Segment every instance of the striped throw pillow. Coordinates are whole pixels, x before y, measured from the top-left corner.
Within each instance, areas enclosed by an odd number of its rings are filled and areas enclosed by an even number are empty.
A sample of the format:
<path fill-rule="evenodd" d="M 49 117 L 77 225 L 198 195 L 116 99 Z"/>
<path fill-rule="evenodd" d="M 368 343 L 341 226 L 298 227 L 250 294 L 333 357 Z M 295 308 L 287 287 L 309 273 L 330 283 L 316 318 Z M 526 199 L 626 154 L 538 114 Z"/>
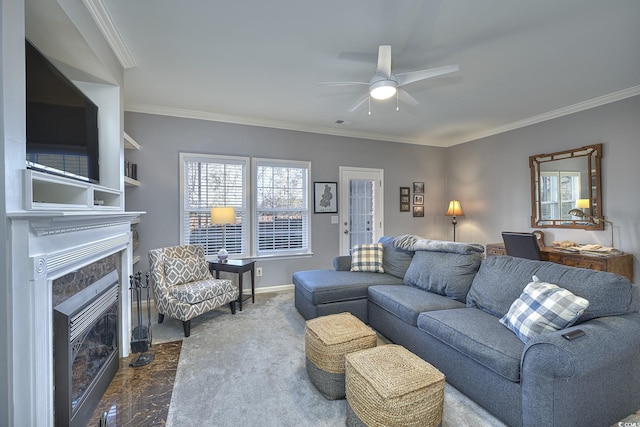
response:
<path fill-rule="evenodd" d="M 382 243 L 373 243 L 371 244 L 367 244 L 357 245 L 352 248 L 351 255 L 351 271 L 360 272 L 367 272 L 384 273 L 383 262 L 383 253 L 384 251 Z"/>
<path fill-rule="evenodd" d="M 499 321 L 515 333 L 525 343 L 536 335 L 552 332 L 566 328 L 575 323 L 589 305 L 589 301 L 553 284 L 542 282 L 534 275 L 533 280 L 526 286 L 520 296 L 511 306 L 508 312 Z"/>

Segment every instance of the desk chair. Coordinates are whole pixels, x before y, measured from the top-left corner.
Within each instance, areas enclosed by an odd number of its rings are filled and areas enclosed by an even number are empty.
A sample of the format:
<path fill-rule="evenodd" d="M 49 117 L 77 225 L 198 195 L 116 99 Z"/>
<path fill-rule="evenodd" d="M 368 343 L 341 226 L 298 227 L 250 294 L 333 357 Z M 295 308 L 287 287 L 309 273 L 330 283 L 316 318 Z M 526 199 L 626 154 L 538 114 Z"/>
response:
<path fill-rule="evenodd" d="M 502 232 L 503 241 L 507 255 L 510 256 L 536 260 L 541 260 L 540 249 L 536 236 L 532 233 L 514 232 Z"/>

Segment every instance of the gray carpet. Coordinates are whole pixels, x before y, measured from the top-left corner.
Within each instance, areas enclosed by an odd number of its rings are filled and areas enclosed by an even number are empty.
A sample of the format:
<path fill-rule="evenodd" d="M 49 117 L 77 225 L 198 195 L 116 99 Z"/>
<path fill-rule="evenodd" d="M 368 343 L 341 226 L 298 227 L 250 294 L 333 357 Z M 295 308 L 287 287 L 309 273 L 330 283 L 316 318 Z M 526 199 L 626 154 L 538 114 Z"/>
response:
<path fill-rule="evenodd" d="M 345 426 L 346 400 L 330 401 L 321 396 L 308 379 L 305 368 L 304 347 L 304 320 L 294 308 L 292 291 L 257 295 L 255 304 L 245 303 L 244 310 L 232 316 L 227 306 L 192 320 L 191 337 L 184 339 L 166 426 L 208 425 L 213 426 Z M 446 385 L 443 427 L 467 425 L 494 427 L 504 425 L 455 389 Z M 181 322 L 166 317 L 164 323 L 152 326 L 154 344 L 183 338 Z M 640 421 L 637 414 L 623 421 Z"/>

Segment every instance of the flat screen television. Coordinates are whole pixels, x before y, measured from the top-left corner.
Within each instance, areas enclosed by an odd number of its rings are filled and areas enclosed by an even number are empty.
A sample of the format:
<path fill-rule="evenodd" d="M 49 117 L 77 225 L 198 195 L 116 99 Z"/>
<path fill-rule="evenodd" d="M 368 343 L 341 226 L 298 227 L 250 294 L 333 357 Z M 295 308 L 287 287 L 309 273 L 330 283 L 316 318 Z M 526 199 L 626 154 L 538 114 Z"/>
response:
<path fill-rule="evenodd" d="M 99 183 L 98 107 L 74 84 L 67 78 L 36 48 L 27 39 L 25 52 L 26 62 L 26 159 L 28 168 L 95 183 Z"/>

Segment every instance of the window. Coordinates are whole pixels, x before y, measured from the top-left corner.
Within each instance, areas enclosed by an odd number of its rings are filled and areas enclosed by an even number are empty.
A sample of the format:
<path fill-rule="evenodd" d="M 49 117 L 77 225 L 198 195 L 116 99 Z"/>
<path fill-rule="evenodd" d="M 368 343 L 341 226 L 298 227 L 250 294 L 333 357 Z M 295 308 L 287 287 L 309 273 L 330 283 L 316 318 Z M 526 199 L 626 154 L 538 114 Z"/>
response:
<path fill-rule="evenodd" d="M 181 167 L 182 211 L 181 216 L 182 230 L 181 241 L 185 244 L 202 244 L 205 248 L 205 255 L 213 256 L 224 246 L 230 255 L 240 257 L 248 255 L 248 246 L 247 242 L 249 218 L 247 208 L 248 158 L 238 157 L 195 155 L 181 154 Z M 236 223 L 223 226 L 211 224 L 210 208 L 222 206 L 230 206 L 235 208 Z"/>
<path fill-rule="evenodd" d="M 580 172 L 540 172 L 540 185 L 541 219 L 572 219 L 568 212 L 575 207 L 577 201 L 580 197 Z"/>
<path fill-rule="evenodd" d="M 203 244 L 206 256 L 215 256 L 221 247 L 225 247 L 232 258 L 299 254 L 310 252 L 309 181 L 310 162 L 263 159 L 255 159 L 250 163 L 248 157 L 219 156 L 182 153 L 180 157 L 182 201 L 181 220 L 181 243 L 186 244 Z M 210 208 L 219 206 L 231 206 L 235 208 L 236 223 L 223 226 L 211 224 Z"/>
<path fill-rule="evenodd" d="M 286 253 L 304 253 L 309 252 L 309 205 L 308 190 L 309 162 L 300 162 L 260 159 L 254 159 L 255 186 L 256 248 L 257 255 L 270 255 Z"/>

